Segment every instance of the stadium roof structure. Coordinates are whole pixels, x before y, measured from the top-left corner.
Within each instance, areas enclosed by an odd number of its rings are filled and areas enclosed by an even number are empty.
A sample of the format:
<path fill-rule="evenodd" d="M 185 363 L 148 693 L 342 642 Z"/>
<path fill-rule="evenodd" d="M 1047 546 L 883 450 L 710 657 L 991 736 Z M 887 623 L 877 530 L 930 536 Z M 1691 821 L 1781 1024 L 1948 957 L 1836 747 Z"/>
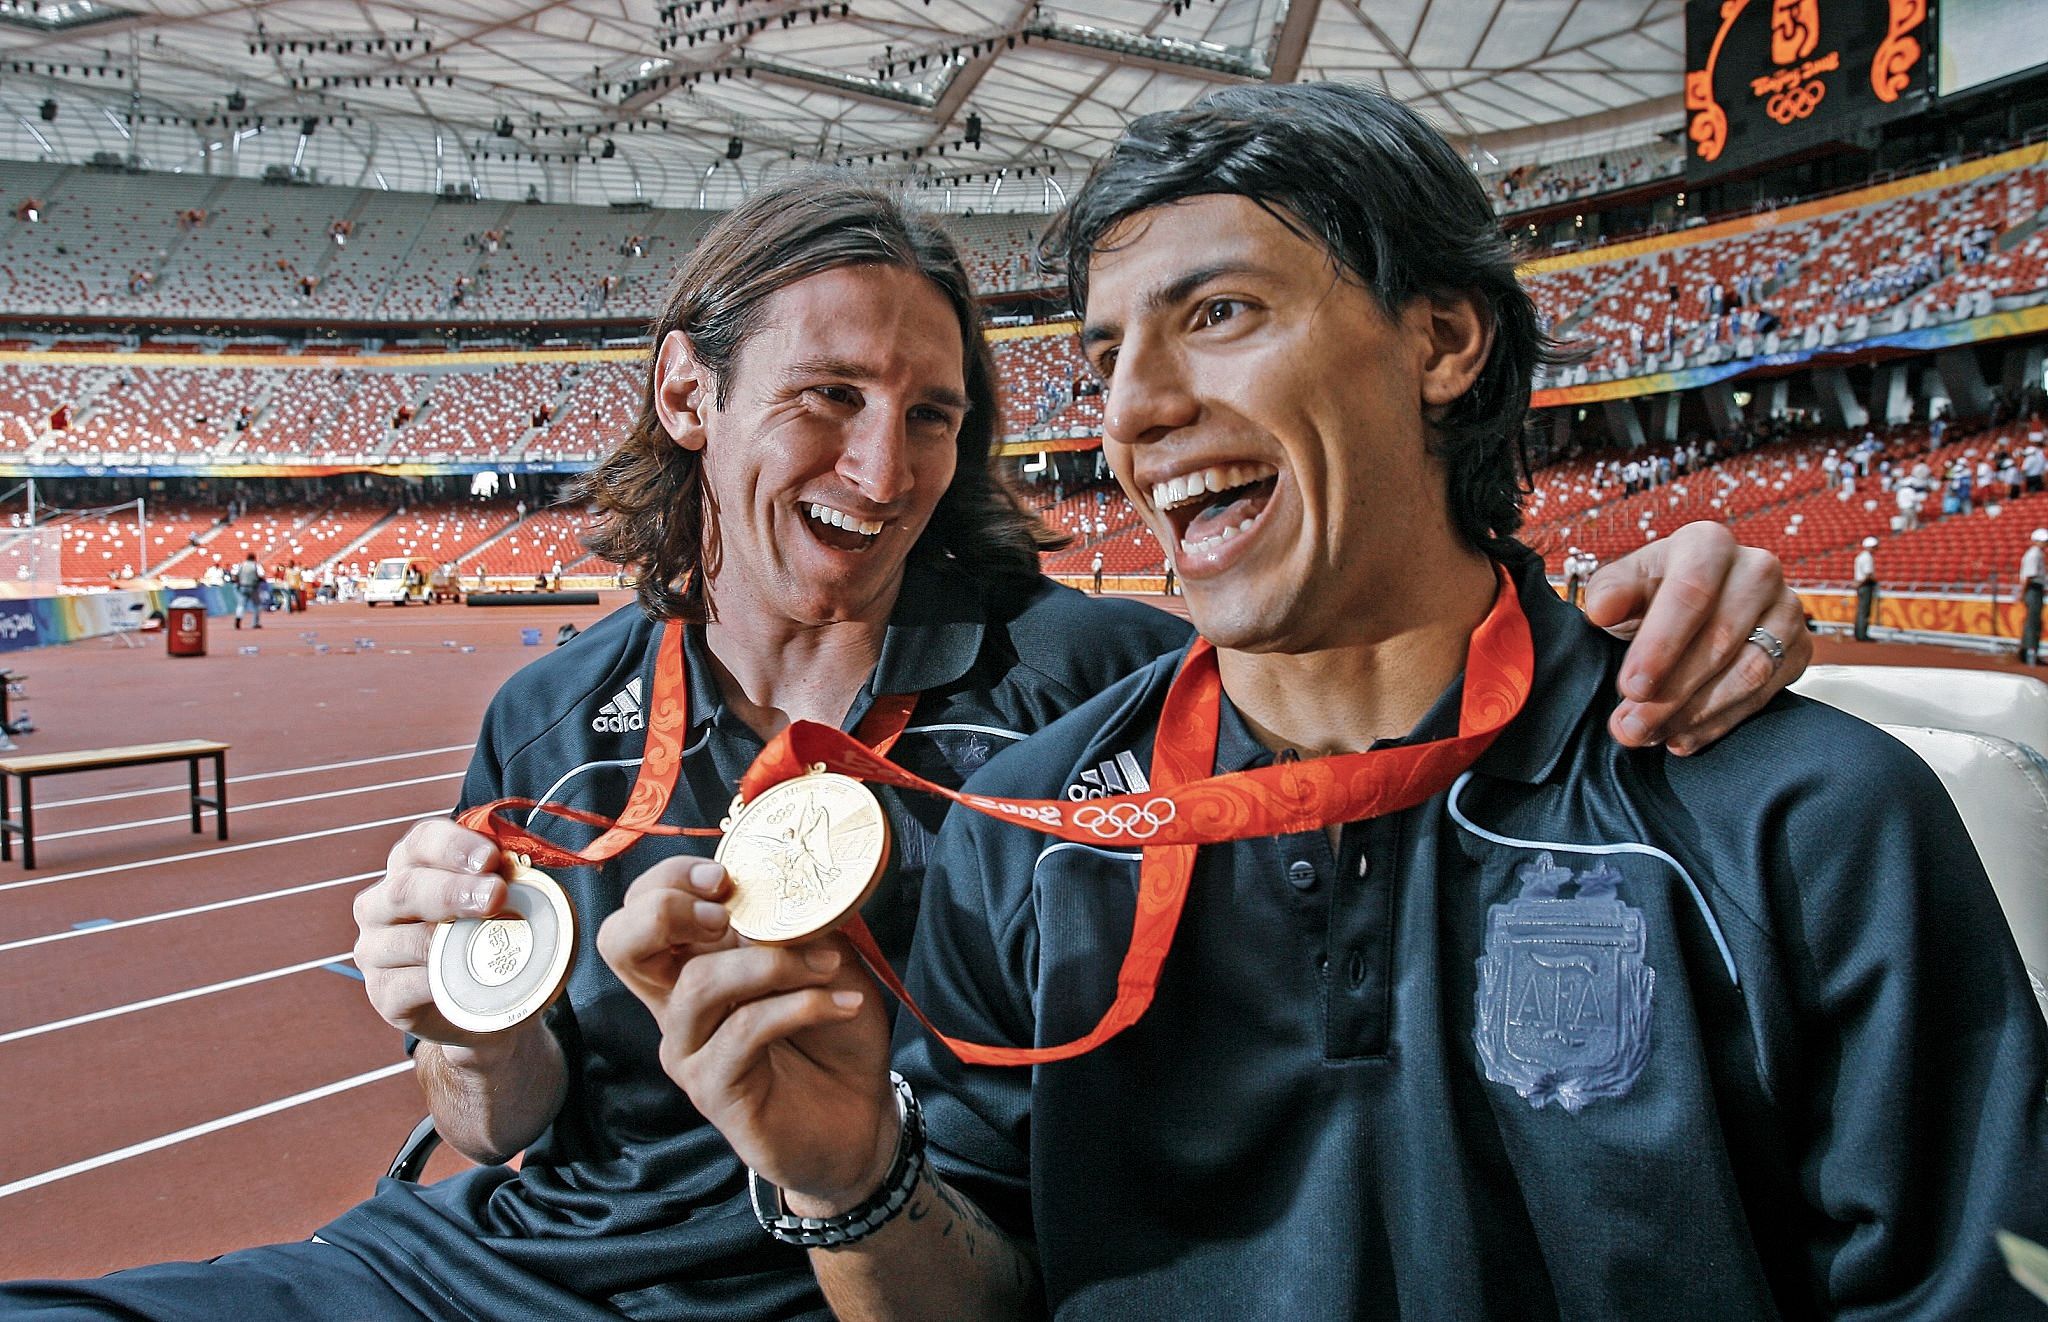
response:
<path fill-rule="evenodd" d="M 1642 141 L 1678 124 L 1683 57 L 1683 0 L 436 0 L 429 6 L 381 0 L 0 0 L 0 157 L 113 163 L 247 175 L 285 162 L 332 183 L 439 191 L 467 180 L 487 196 L 724 205 L 787 162 L 833 161 L 932 186 L 1016 180 L 1009 203 L 1030 209 L 1096 160 L 1131 116 L 1185 104 L 1221 84 L 1327 78 L 1368 81 L 1415 105 L 1480 164 Z"/>

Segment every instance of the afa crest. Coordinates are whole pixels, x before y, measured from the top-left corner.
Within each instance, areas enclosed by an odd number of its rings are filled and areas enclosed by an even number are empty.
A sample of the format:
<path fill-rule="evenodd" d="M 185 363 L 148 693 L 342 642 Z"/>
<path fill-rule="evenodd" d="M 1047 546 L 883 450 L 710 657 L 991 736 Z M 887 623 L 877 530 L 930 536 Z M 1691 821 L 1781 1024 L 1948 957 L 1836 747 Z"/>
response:
<path fill-rule="evenodd" d="M 1510 1086 L 1538 1110 L 1553 1100 L 1575 1115 L 1587 1102 L 1626 1095 L 1647 1061 L 1654 970 L 1645 963 L 1645 926 L 1642 913 L 1618 898 L 1619 872 L 1602 862 L 1576 876 L 1545 853 L 1515 872 L 1523 887 L 1517 900 L 1489 907 L 1485 953 L 1477 962 L 1475 1041 L 1486 1079 Z"/>

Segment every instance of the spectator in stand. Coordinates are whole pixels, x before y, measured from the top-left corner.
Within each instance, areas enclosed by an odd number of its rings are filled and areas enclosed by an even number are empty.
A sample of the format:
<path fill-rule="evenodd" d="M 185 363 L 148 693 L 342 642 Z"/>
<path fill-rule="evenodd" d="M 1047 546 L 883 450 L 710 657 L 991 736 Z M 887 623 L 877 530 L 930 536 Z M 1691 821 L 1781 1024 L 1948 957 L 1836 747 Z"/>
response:
<path fill-rule="evenodd" d="M 306 609 L 305 592 L 305 573 L 295 558 L 288 562 L 285 577 L 285 587 L 287 602 L 287 609 L 293 612 L 302 612 Z"/>
<path fill-rule="evenodd" d="M 1820 462 L 1825 486 L 1831 490 L 1839 486 L 1841 462 L 1836 449 L 1829 448 Z"/>
<path fill-rule="evenodd" d="M 2048 452 L 2039 444 L 2029 444 L 2023 452 L 2020 461 L 2023 491 L 2027 494 L 2037 494 L 2044 490 L 2044 475 L 2048 475 Z"/>
<path fill-rule="evenodd" d="M 1878 589 L 1874 552 L 1878 545 L 1878 538 L 1866 537 L 1854 562 L 1853 575 L 1856 585 L 1857 600 L 1853 636 L 1859 641 L 1869 641 L 1871 624 L 1874 618 Z"/>
<path fill-rule="evenodd" d="M 1967 461 L 1959 461 L 1951 466 L 1942 506 L 1942 516 L 1968 513 L 1972 507 L 1973 489 L 1973 480 Z"/>
<path fill-rule="evenodd" d="M 1101 551 L 1097 550 L 1093 555 L 1091 562 L 1091 568 L 1093 591 L 1096 595 L 1100 595 L 1103 589 L 1104 557 Z"/>
<path fill-rule="evenodd" d="M 1920 524 L 1919 515 L 1926 493 L 1918 476 L 1911 476 L 1897 483 L 1895 497 L 1898 514 L 1895 522 L 1897 531 L 1916 531 Z M 1924 464 L 1916 468 L 1925 468 Z"/>
<path fill-rule="evenodd" d="M 38 198 L 28 197 L 15 207 L 15 216 L 18 221 L 32 224 L 40 221 L 44 205 Z"/>
<path fill-rule="evenodd" d="M 2022 557 L 2019 571 L 2022 595 L 2022 622 L 2018 658 L 2023 664 L 2036 665 L 2039 661 L 2043 616 L 2044 593 L 2048 593 L 2048 566 L 2044 564 L 2044 549 L 2048 549 L 2048 528 L 2035 528 L 2031 534 L 2029 544 Z"/>

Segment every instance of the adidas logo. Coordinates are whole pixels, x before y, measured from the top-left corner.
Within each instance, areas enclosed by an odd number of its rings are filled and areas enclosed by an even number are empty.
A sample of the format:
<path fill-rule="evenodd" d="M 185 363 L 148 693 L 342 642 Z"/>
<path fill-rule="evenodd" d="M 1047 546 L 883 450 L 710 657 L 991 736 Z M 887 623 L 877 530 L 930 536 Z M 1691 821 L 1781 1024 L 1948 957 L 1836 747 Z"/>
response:
<path fill-rule="evenodd" d="M 627 686 L 601 707 L 590 723 L 593 731 L 601 733 L 622 733 L 644 729 L 644 718 L 641 698 L 642 682 L 637 676 Z"/>
<path fill-rule="evenodd" d="M 1124 750 L 1110 760 L 1098 764 L 1096 768 L 1081 772 L 1079 781 L 1067 787 L 1065 793 L 1069 800 L 1078 801 L 1132 793 L 1141 793 L 1150 790 L 1149 781 L 1134 755 Z"/>

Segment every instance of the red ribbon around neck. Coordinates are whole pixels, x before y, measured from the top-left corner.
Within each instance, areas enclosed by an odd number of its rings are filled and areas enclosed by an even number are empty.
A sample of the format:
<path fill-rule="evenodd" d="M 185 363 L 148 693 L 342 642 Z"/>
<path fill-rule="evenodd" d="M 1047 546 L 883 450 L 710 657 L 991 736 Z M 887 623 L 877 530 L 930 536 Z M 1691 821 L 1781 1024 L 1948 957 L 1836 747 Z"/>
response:
<path fill-rule="evenodd" d="M 722 832 L 715 827 L 685 827 L 661 823 L 680 775 L 683 741 L 689 725 L 685 625 L 673 619 L 665 624 L 658 650 L 642 762 L 626 807 L 616 819 L 562 805 L 512 796 L 469 808 L 457 817 L 458 824 L 493 837 L 504 851 L 525 854 L 535 866 L 567 867 L 594 864 L 611 859 L 647 835 L 717 837 Z M 879 695 L 851 737 L 864 751 L 870 748 L 885 756 L 904 730 L 917 701 L 918 694 Z M 498 815 L 507 809 L 536 809 L 554 816 L 608 829 L 582 850 L 569 851 Z"/>
<path fill-rule="evenodd" d="M 822 724 L 796 721 L 771 740 L 741 780 L 745 800 L 821 764 L 830 771 L 944 797 L 975 811 L 1074 842 L 1142 848 L 1137 910 L 1114 1001 L 1092 1030 L 1070 1042 L 1031 1048 L 978 1044 L 946 1035 L 918 1008 L 856 913 L 841 928 L 873 973 L 929 1031 L 966 1063 L 1028 1066 L 1080 1056 L 1139 1020 L 1150 1006 L 1183 909 L 1199 846 L 1317 829 L 1405 810 L 1440 793 L 1476 760 L 1525 705 L 1533 680 L 1533 644 L 1511 580 L 1503 571 L 1492 608 L 1469 640 L 1457 736 L 1440 740 L 1275 765 L 1244 772 L 1213 775 L 1223 692 L 1214 648 L 1200 638 L 1191 646 L 1163 701 L 1147 791 L 1083 801 L 1006 799 L 957 791 L 926 780 L 886 760 L 906 726 L 919 695 L 882 695 L 852 735 Z M 718 836 L 718 829 L 661 824 L 680 772 L 682 739 L 688 724 L 683 625 L 669 621 L 658 653 L 644 758 L 626 808 L 615 821 L 593 813 L 523 798 L 504 798 L 466 810 L 457 820 L 543 866 L 577 866 L 611 859 L 645 835 Z M 531 808 L 608 830 L 581 851 L 567 851 L 496 815 L 507 808 Z"/>
<path fill-rule="evenodd" d="M 922 779 L 874 755 L 836 729 L 806 722 L 794 723 L 768 744 L 741 782 L 745 798 L 821 763 L 830 771 L 936 794 L 996 819 L 1013 821 L 1061 839 L 1095 845 L 1137 845 L 1143 850 L 1135 918 L 1114 1001 L 1091 1031 L 1069 1042 L 1032 1048 L 978 1044 L 946 1035 L 917 1007 L 857 915 L 841 927 L 874 974 L 927 1029 L 967 1064 L 1030 1065 L 1079 1057 L 1137 1021 L 1149 1008 L 1183 908 L 1199 846 L 1316 829 L 1401 811 L 1439 794 L 1472 765 L 1526 703 L 1533 679 L 1533 644 L 1513 583 L 1503 572 L 1493 606 L 1468 643 L 1458 735 L 1441 740 L 1274 765 L 1246 772 L 1213 775 L 1221 706 L 1221 682 L 1214 648 L 1198 638 L 1171 683 L 1160 716 L 1148 791 L 1083 801 L 1003 799 L 954 791 Z"/>

